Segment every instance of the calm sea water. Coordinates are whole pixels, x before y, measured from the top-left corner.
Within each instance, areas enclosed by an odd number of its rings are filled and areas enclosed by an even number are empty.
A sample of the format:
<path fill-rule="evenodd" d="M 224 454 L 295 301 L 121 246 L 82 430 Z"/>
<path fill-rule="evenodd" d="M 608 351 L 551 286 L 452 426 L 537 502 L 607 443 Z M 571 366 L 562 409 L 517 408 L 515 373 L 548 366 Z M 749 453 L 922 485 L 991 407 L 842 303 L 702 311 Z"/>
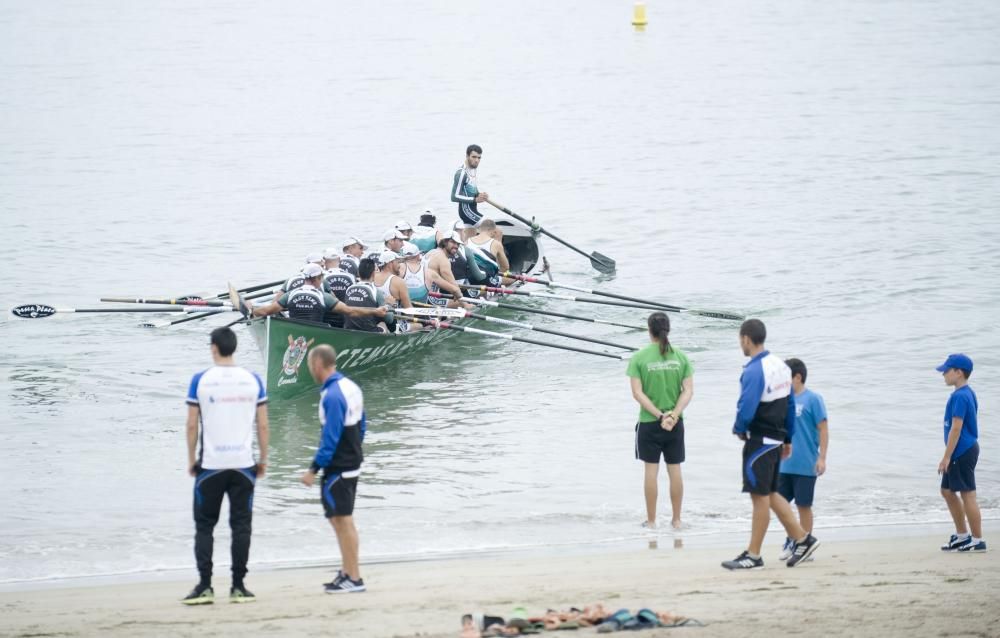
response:
<path fill-rule="evenodd" d="M 946 521 L 935 469 L 942 451 L 941 421 L 948 390 L 933 369 L 949 351 L 973 356 L 981 422 L 980 501 L 987 517 L 1000 517 L 999 408 L 1000 238 L 1000 6 L 993 2 L 649 3 L 650 25 L 644 34 L 631 31 L 629 2 L 378 3 L 152 2 L 116 4 L 81 0 L 58 4 L 0 1 L 0 208 L 5 231 L 0 286 L 8 306 L 35 301 L 77 308 L 98 306 L 100 296 L 211 293 L 290 275 L 306 254 L 353 234 L 375 239 L 394 221 L 433 205 L 445 221 L 453 214 L 446 190 L 468 142 L 485 147 L 479 182 L 493 197 L 575 243 L 617 259 L 617 276 L 599 278 L 582 258 L 549 241 L 555 279 L 688 306 L 734 309 L 765 319 L 773 352 L 806 360 L 811 387 L 826 396 L 832 435 L 828 474 L 818 483 L 818 526 Z M 429 360 L 394 366 L 362 379 L 372 426 L 357 513 L 364 559 L 415 557 L 445 552 L 581 544 L 637 538 L 642 518 L 641 467 L 631 456 L 635 411 L 621 363 L 522 344 L 456 337 Z M 0 416 L 6 454 L 1 465 L 0 582 L 192 567 L 189 479 L 184 472 L 183 396 L 191 374 L 209 364 L 206 332 L 222 318 L 160 330 L 140 329 L 134 315 L 70 316 L 0 323 Z M 739 491 L 739 443 L 729 434 L 742 364 L 734 324 L 675 315 L 672 337 L 694 360 L 696 396 L 688 412 L 687 513 L 689 537 L 747 529 L 749 506 Z M 252 565 L 332 561 L 338 552 L 313 491 L 296 482 L 318 437 L 314 397 L 272 407 L 272 469 L 258 489 Z M 643 344 L 644 334 L 523 316 L 545 326 Z M 642 311 L 544 302 L 545 307 L 642 323 Z M 239 361 L 259 371 L 263 361 L 243 330 Z"/>

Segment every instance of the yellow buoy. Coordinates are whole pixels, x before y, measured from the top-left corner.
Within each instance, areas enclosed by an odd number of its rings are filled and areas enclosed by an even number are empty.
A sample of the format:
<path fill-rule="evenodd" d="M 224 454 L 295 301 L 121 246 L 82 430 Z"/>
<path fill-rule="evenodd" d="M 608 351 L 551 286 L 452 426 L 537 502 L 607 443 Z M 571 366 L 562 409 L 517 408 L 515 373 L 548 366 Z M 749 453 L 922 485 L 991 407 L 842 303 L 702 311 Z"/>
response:
<path fill-rule="evenodd" d="M 647 25 L 646 7 L 644 2 L 641 0 L 637 0 L 634 5 L 632 25 L 638 27 L 643 27 Z"/>

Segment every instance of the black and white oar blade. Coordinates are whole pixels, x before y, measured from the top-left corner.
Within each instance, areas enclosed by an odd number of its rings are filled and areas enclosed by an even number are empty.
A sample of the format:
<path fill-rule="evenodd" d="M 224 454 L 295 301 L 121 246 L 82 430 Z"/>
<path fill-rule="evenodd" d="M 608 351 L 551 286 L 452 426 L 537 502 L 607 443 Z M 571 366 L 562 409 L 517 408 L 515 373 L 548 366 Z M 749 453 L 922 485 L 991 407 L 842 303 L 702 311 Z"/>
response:
<path fill-rule="evenodd" d="M 51 306 L 39 304 L 24 304 L 11 309 L 12 314 L 17 317 L 27 319 L 31 319 L 48 317 L 56 314 L 57 309 Z"/>
<path fill-rule="evenodd" d="M 711 318 L 736 321 L 743 321 L 746 317 L 742 315 L 722 311 L 704 310 L 687 310 L 688 313 Z"/>
<path fill-rule="evenodd" d="M 606 274 L 613 274 L 616 270 L 616 262 L 611 258 L 601 254 L 595 251 L 591 253 L 590 258 L 592 266 L 599 271 Z"/>
<path fill-rule="evenodd" d="M 250 318 L 251 311 L 250 308 L 245 300 L 231 283 L 228 283 L 230 301 L 233 307 L 239 310 L 245 319 Z"/>

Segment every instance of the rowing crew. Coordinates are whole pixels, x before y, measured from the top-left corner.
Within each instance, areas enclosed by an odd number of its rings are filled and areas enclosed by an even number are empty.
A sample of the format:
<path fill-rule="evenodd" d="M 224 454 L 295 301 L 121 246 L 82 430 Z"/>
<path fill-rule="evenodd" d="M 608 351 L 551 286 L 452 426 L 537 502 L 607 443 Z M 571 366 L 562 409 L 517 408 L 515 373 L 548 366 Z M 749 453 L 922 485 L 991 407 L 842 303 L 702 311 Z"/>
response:
<path fill-rule="evenodd" d="M 393 308 L 412 308 L 414 302 L 453 307 L 460 306 L 463 293 L 461 285 L 470 283 L 496 285 L 500 283 L 500 273 L 508 269 L 509 265 L 502 243 L 502 233 L 492 220 L 482 219 L 477 233 L 464 243 L 457 229 L 446 236 L 434 228 L 434 215 L 427 213 L 421 216 L 422 237 L 405 222 L 400 222 L 383 236 L 383 251 L 363 256 L 368 247 L 354 236 L 343 241 L 343 255 L 332 249 L 309 255 L 301 271 L 286 281 L 277 298 L 268 304 L 252 308 L 253 317 L 285 313 L 293 319 L 361 331 L 406 332 L 413 328 L 408 322 L 396 320 L 389 310 Z M 423 254 L 420 244 L 411 240 L 416 239 L 426 246 L 428 237 L 436 241 L 436 247 Z M 452 299 L 429 296 L 429 292 L 449 294 Z"/>

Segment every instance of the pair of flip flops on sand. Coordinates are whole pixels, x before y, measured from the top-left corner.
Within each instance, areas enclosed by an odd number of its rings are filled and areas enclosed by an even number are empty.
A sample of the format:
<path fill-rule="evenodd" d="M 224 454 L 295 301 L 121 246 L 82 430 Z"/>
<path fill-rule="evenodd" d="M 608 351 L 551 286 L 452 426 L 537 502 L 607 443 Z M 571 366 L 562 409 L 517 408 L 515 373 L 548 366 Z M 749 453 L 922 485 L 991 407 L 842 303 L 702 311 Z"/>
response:
<path fill-rule="evenodd" d="M 626 609 L 621 609 L 612 614 L 608 613 L 600 602 L 583 608 L 572 607 L 567 611 L 548 610 L 544 616 L 529 617 L 523 607 L 515 608 L 508 620 L 498 616 L 483 616 L 478 624 L 470 613 L 462 617 L 463 627 L 461 638 L 482 638 L 500 636 L 515 636 L 541 633 L 545 631 L 574 630 L 587 627 L 597 627 L 598 632 L 606 633 L 624 630 L 637 630 L 664 627 L 703 626 L 698 621 L 669 613 L 657 613 L 649 609 L 641 609 L 634 616 Z"/>
<path fill-rule="evenodd" d="M 603 621 L 597 628 L 598 633 L 609 633 L 624 630 L 638 630 L 669 627 L 704 626 L 699 621 L 665 612 L 658 613 L 648 608 L 642 608 L 634 615 L 630 613 L 628 609 L 620 609 Z"/>

